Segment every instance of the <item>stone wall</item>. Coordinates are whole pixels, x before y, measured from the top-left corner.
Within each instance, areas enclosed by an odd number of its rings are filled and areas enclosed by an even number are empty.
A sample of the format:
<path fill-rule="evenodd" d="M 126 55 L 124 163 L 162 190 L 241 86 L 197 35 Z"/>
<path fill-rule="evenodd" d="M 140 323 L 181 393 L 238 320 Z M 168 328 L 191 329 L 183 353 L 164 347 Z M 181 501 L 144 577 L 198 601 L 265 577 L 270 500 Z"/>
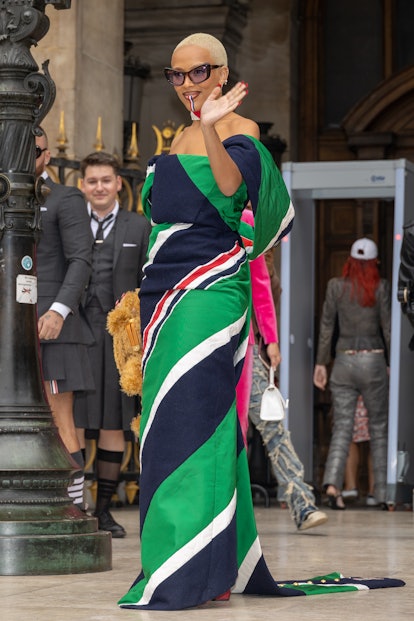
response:
<path fill-rule="evenodd" d="M 60 115 L 64 110 L 67 137 L 69 142 L 68 156 L 82 157 L 94 148 L 98 117 L 102 117 L 103 142 L 106 150 L 121 154 L 123 134 L 123 85 L 124 41 L 131 43 L 129 53 L 134 59 L 150 68 L 150 77 L 142 80 L 141 97 L 138 114 L 138 139 L 142 169 L 156 148 L 156 135 L 152 126 L 160 128 L 170 119 L 177 126 L 189 122 L 188 115 L 165 80 L 162 69 L 170 63 L 171 52 L 178 41 L 192 32 L 204 30 L 222 39 L 228 52 L 232 80 L 241 79 L 249 83 L 249 95 L 238 111 L 256 120 L 274 123 L 270 133 L 279 135 L 289 144 L 284 159 L 292 158 L 291 122 L 294 97 L 295 70 L 291 50 L 295 37 L 296 0 L 241 0 L 234 2 L 172 0 L 161 5 L 153 0 L 73 0 L 70 11 L 57 11 L 48 6 L 47 13 L 51 21 L 51 29 L 33 53 L 38 63 L 50 57 L 50 72 L 57 85 L 56 103 L 44 123 L 54 155 Z"/>
<path fill-rule="evenodd" d="M 291 0 L 251 0 L 249 4 L 248 20 L 243 32 L 243 40 L 237 60 L 237 70 L 241 79 L 249 83 L 249 95 L 240 108 L 240 113 L 257 121 L 274 123 L 269 134 L 280 135 L 287 143 L 287 148 L 282 159 L 287 160 L 291 159 L 294 148 L 290 130 L 294 96 L 291 85 L 295 83 L 295 64 L 291 52 L 292 43 L 295 39 L 295 30 L 296 24 L 294 7 L 296 3 Z"/>

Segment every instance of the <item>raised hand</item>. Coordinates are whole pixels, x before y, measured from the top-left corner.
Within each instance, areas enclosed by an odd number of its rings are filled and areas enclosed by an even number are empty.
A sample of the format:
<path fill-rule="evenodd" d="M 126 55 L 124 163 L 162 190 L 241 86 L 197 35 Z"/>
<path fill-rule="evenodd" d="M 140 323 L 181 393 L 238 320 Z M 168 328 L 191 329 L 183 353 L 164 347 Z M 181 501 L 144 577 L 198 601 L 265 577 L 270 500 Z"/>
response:
<path fill-rule="evenodd" d="M 216 86 L 204 103 L 201 109 L 201 124 L 210 126 L 213 125 L 228 114 L 236 109 L 243 99 L 248 93 L 248 84 L 243 82 L 238 82 L 233 88 L 223 95 L 221 93 L 221 86 Z"/>

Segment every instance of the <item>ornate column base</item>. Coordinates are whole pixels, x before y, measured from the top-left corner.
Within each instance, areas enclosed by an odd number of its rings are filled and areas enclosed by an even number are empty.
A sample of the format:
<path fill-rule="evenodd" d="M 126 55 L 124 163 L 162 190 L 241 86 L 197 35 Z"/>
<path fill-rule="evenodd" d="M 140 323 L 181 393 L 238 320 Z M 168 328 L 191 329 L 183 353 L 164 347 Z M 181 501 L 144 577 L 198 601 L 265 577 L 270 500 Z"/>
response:
<path fill-rule="evenodd" d="M 0 575 L 4 576 L 9 575 L 52 575 L 103 572 L 111 569 L 111 534 L 103 531 L 88 533 L 78 533 L 70 535 L 48 535 L 14 536 L 0 537 Z M 89 522 L 96 522 L 96 518 L 83 518 L 78 522 L 83 528 L 92 526 Z"/>
<path fill-rule="evenodd" d="M 111 533 L 98 530 L 97 519 L 86 515 L 74 505 L 67 493 L 67 488 L 78 468 L 66 450 L 50 417 L 34 420 L 32 415 L 30 420 L 2 419 L 0 425 L 0 575 L 41 575 L 83 573 L 106 571 L 112 569 Z"/>

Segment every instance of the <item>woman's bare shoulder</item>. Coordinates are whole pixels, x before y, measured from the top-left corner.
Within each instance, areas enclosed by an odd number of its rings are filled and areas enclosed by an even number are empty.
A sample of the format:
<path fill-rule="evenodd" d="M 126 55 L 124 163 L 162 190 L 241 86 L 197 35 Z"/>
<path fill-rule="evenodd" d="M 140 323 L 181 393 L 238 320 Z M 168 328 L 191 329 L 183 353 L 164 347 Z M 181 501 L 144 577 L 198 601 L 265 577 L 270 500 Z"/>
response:
<path fill-rule="evenodd" d="M 222 127 L 223 134 L 226 134 L 225 138 L 240 134 L 246 134 L 254 137 L 258 139 L 260 138 L 260 132 L 258 124 L 254 121 L 250 119 L 235 113 L 229 115 Z"/>
<path fill-rule="evenodd" d="M 258 124 L 254 121 L 250 119 L 244 119 L 245 123 L 245 130 L 242 132 L 244 133 L 254 137 L 259 140 L 260 138 L 260 130 Z"/>

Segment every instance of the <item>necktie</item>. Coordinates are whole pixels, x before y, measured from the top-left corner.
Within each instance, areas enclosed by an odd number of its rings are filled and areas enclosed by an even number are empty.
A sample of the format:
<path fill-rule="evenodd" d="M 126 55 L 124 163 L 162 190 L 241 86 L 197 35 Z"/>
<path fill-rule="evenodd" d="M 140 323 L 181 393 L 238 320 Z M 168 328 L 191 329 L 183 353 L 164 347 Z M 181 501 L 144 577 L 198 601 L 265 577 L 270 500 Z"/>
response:
<path fill-rule="evenodd" d="M 91 218 L 98 222 L 98 227 L 95 236 L 95 243 L 103 243 L 104 237 L 104 231 L 110 224 L 114 217 L 113 212 L 101 220 L 98 217 L 94 212 L 91 212 Z"/>

